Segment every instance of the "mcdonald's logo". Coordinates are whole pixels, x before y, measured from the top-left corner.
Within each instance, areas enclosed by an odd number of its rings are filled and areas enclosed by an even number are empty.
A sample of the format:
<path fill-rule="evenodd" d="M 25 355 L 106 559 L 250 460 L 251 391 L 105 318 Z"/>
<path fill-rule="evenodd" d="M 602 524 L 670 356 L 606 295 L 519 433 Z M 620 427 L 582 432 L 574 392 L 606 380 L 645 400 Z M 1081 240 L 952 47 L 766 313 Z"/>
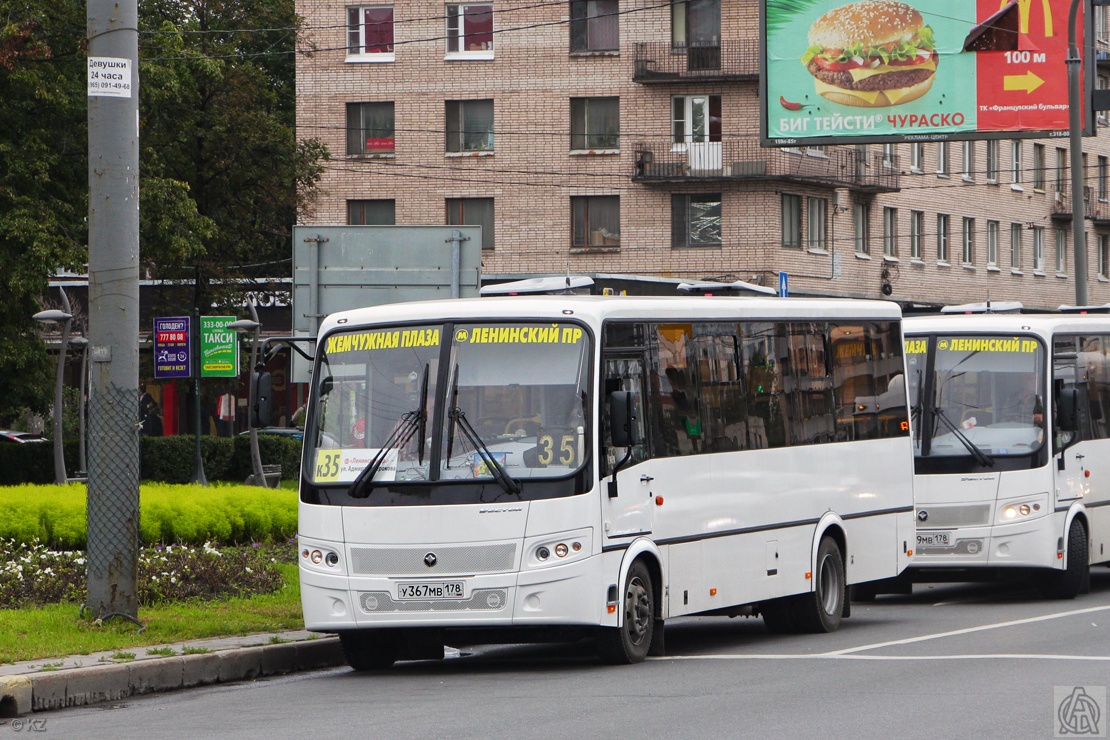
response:
<path fill-rule="evenodd" d="M 1019 33 L 1028 35 L 1030 22 L 1033 0 L 1016 0 L 1019 12 Z M 1040 0 L 1044 18 L 1044 37 L 1050 37 L 1054 36 L 1052 11 L 1050 3 L 1050 0 Z M 1012 4 L 1014 0 L 1001 0 L 1000 9 Z"/>

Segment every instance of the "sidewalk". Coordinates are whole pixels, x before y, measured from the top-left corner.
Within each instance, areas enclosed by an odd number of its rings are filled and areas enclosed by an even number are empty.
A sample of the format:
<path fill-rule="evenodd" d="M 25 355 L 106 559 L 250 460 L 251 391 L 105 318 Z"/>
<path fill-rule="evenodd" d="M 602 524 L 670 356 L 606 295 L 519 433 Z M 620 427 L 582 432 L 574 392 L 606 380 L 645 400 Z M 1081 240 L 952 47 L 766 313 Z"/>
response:
<path fill-rule="evenodd" d="M 0 665 L 0 718 L 56 709 L 124 699 L 131 696 L 343 665 L 344 661 L 338 638 L 302 631 L 290 631 L 192 641 L 182 644 L 143 647 L 64 658 L 39 660 Z M 174 650 L 172 657 L 147 653 L 158 648 Z M 134 653 L 135 659 L 123 660 L 111 657 L 121 652 Z"/>

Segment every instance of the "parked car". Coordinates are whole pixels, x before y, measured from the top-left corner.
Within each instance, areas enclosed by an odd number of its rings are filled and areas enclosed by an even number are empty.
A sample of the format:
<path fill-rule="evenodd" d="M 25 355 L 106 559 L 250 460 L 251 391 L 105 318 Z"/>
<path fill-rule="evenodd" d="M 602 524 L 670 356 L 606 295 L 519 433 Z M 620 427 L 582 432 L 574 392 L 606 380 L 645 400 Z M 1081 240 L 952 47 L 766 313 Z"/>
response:
<path fill-rule="evenodd" d="M 0 430 L 0 443 L 15 443 L 19 444 L 41 442 L 47 442 L 48 440 L 40 435 L 26 432 L 7 430 Z"/>
<path fill-rule="evenodd" d="M 297 440 L 303 440 L 304 429 L 293 427 L 282 427 L 270 426 L 257 429 L 258 434 L 265 434 L 285 437 Z M 240 437 L 249 435 L 249 430 L 240 433 Z"/>

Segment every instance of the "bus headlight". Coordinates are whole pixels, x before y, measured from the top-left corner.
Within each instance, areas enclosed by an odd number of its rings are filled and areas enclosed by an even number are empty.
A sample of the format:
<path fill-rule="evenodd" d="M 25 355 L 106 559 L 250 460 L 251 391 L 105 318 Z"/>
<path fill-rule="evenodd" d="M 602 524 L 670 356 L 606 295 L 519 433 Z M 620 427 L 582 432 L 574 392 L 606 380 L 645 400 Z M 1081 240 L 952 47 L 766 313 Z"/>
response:
<path fill-rule="evenodd" d="M 1041 504 L 1034 502 L 1024 502 L 1020 503 L 1008 504 L 1003 507 L 1001 514 L 1002 519 L 1009 521 L 1025 518 L 1041 511 Z"/>
<path fill-rule="evenodd" d="M 561 564 L 586 557 L 591 551 L 590 545 L 592 533 L 588 528 L 571 532 L 536 538 L 526 544 L 525 550 L 528 555 L 524 566 L 541 567 Z"/>

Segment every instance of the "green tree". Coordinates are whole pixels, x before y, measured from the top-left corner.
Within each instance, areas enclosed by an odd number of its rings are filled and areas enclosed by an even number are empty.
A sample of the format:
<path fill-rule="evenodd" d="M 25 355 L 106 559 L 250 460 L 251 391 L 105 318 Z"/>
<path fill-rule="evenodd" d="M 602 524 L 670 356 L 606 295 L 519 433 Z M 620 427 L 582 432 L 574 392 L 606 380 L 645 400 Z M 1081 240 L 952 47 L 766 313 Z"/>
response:
<path fill-rule="evenodd" d="M 232 300 L 240 292 L 225 281 L 291 275 L 291 232 L 301 198 L 311 197 L 329 152 L 318 140 L 297 143 L 295 128 L 294 54 L 298 21 L 292 0 L 155 0 L 140 6 L 142 76 L 140 87 L 144 243 L 143 258 L 153 263 L 155 276 L 194 279 L 196 306 L 214 299 Z"/>
<path fill-rule="evenodd" d="M 19 3 L 0 0 L 0 294 L 0 424 L 9 423 L 25 408 L 44 412 L 52 401 L 52 363 L 31 319 L 47 292 L 47 279 L 60 267 L 79 269 L 86 260 L 87 162 L 84 31 L 84 3 L 29 0 Z"/>

